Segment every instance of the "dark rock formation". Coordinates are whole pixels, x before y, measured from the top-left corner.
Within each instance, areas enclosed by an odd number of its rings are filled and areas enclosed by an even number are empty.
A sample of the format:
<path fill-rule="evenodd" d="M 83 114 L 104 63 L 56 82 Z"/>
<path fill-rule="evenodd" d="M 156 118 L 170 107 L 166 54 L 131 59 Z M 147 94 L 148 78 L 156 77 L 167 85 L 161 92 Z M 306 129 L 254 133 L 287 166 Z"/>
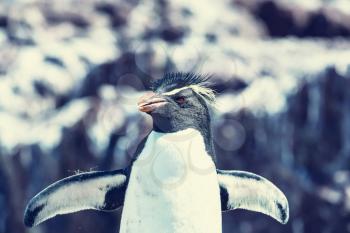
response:
<path fill-rule="evenodd" d="M 350 37 L 350 16 L 347 14 L 339 10 L 330 8 L 325 8 L 317 10 L 310 10 L 304 9 L 297 4 L 287 4 L 284 2 L 272 0 L 254 1 L 256 0 L 248 1 L 244 1 L 236 0 L 237 4 L 245 7 L 253 13 L 257 19 L 263 23 L 266 27 L 268 34 L 273 37 L 283 37 L 287 36 L 306 37 L 321 37 L 325 38 L 342 37 Z"/>

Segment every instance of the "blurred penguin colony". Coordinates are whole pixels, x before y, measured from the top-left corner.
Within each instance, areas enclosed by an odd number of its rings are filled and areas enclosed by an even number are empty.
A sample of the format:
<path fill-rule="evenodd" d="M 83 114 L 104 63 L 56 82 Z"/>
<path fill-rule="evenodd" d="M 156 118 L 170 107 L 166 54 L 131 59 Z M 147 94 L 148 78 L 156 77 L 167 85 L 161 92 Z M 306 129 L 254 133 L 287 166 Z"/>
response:
<path fill-rule="evenodd" d="M 290 222 L 285 226 L 276 224 L 266 216 L 257 218 L 255 214 L 241 211 L 224 214 L 224 232 L 247 233 L 269 232 L 302 233 L 350 233 L 350 2 L 346 0 L 226 0 L 216 1 L 152 0 L 148 1 L 96 0 L 47 1 L 43 0 L 1 0 L 0 5 L 0 233 L 29 233 L 22 223 L 23 210 L 28 199 L 48 184 L 79 171 L 116 169 L 123 167 L 132 160 L 133 151 L 141 139 L 150 131 L 151 120 L 137 111 L 137 100 L 149 87 L 151 81 L 162 77 L 165 72 L 176 71 L 212 74 L 211 80 L 218 95 L 213 129 L 219 169 L 240 169 L 258 173 L 268 178 L 284 190 L 290 203 Z M 117 232 L 120 212 L 102 214 L 87 211 L 73 215 L 60 217 L 30 231 L 35 233 L 90 233 L 94 232 L 109 233 Z"/>

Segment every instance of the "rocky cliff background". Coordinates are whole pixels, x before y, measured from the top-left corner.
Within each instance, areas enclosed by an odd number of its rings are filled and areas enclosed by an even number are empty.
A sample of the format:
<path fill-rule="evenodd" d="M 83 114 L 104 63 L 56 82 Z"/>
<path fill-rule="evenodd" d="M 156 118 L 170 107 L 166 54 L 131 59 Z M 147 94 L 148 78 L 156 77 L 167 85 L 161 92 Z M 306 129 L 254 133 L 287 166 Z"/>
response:
<path fill-rule="evenodd" d="M 45 1 L 41 0 L 1 0 L 0 5 L 0 233 L 114 233 L 118 231 L 120 211 L 108 213 L 86 211 L 66 216 L 59 216 L 33 229 L 24 228 L 22 217 L 26 203 L 32 196 L 52 182 L 80 171 L 117 169 L 123 167 L 131 160 L 135 146 L 150 129 L 150 119 L 136 110 L 136 99 L 149 88 L 150 81 L 161 77 L 164 72 L 179 71 L 212 74 L 213 88 L 218 92 L 218 108 L 214 122 L 215 147 L 218 153 L 218 168 L 246 170 L 260 174 L 271 180 L 284 191 L 290 202 L 290 222 L 283 226 L 266 216 L 239 210 L 223 214 L 224 233 L 269 233 L 350 233 L 350 2 L 346 0 L 228 0 L 214 1 L 152 0 L 148 1 L 90 0 Z"/>

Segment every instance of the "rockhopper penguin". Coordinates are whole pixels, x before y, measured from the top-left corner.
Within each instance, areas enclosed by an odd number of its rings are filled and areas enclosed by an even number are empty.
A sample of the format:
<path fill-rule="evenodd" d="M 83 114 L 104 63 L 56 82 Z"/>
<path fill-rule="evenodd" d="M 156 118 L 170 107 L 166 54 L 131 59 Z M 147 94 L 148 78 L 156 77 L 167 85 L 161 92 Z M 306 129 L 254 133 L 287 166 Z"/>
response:
<path fill-rule="evenodd" d="M 289 214 L 288 201 L 282 192 L 270 182 L 262 177 L 245 171 L 225 171 L 216 169 L 209 110 L 215 99 L 214 92 L 206 86 L 207 78 L 200 75 L 189 73 L 170 73 L 154 83 L 153 91 L 143 96 L 138 103 L 139 110 L 148 114 L 153 118 L 153 129 L 138 147 L 133 161 L 130 166 L 122 170 L 83 173 L 63 179 L 49 186 L 31 199 L 25 211 L 24 223 L 31 227 L 57 215 L 71 213 L 82 210 L 89 209 L 104 211 L 116 210 L 123 205 L 120 233 L 222 233 L 221 220 L 221 211 L 237 209 L 245 209 L 266 214 L 284 224 L 288 221 Z"/>

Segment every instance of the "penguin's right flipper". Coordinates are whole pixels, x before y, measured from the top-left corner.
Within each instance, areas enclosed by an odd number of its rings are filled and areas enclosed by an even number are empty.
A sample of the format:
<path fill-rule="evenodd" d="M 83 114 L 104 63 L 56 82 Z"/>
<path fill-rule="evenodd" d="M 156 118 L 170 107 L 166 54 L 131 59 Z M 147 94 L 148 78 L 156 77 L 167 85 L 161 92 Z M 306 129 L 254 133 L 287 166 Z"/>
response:
<path fill-rule="evenodd" d="M 283 224 L 287 223 L 289 216 L 289 212 L 288 201 L 284 194 L 276 186 L 266 179 L 255 174 L 243 171 L 237 171 L 233 170 L 229 171 L 221 170 L 217 170 L 218 178 L 220 189 L 222 211 L 238 209 L 244 209 L 263 213 L 270 216 Z"/>
<path fill-rule="evenodd" d="M 87 172 L 68 177 L 50 185 L 31 199 L 26 208 L 24 216 L 24 221 L 25 225 L 31 227 L 39 224 L 44 221 L 57 215 L 66 214 L 88 209 L 107 211 L 114 210 L 123 205 L 128 179 L 127 170 L 114 170 L 116 171 L 100 172 Z"/>

